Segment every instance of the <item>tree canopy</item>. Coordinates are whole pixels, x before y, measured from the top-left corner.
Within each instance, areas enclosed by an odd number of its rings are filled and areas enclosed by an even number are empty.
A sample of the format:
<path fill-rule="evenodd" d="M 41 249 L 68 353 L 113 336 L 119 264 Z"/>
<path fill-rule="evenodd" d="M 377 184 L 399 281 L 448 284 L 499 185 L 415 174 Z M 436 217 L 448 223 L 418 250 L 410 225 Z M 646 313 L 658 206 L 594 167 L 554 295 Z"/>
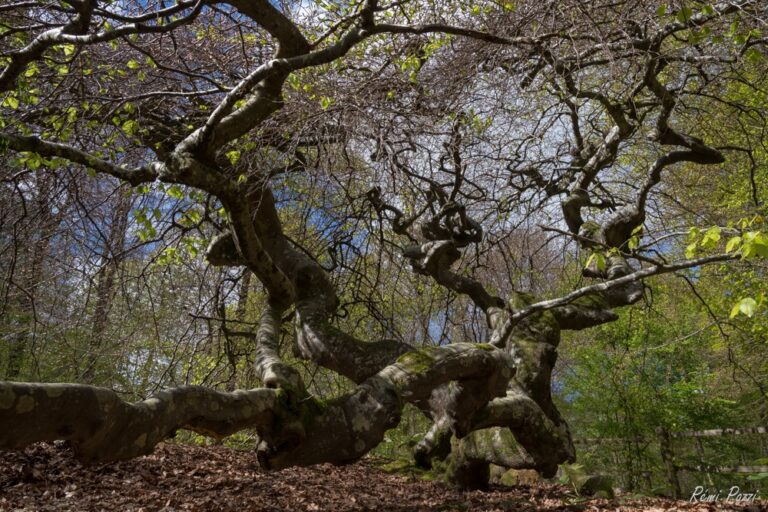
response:
<path fill-rule="evenodd" d="M 659 274 L 681 276 L 693 292 L 714 281 L 734 322 L 765 315 L 764 281 L 768 242 L 765 226 L 766 4 L 757 0 L 652 2 L 592 0 L 497 2 L 430 1 L 272 2 L 265 0 L 190 1 L 21 0 L 0 6 L 0 137 L 3 211 L 0 220 L 4 282 L 0 448 L 19 448 L 40 440 L 67 439 L 84 462 L 144 455 L 181 428 L 219 437 L 255 428 L 260 463 L 267 468 L 355 461 L 378 445 L 411 403 L 428 417 L 431 427 L 414 446 L 415 461 L 426 467 L 445 461 L 448 478 L 462 486 L 484 486 L 490 464 L 535 469 L 547 477 L 577 456 L 568 425 L 551 396 L 561 336 L 620 320 L 621 309 L 652 301 Z M 334 384 L 335 396 L 322 400 L 318 374 Z M 759 323 L 741 327 L 760 338 Z M 565 386 L 578 372 L 554 382 Z"/>

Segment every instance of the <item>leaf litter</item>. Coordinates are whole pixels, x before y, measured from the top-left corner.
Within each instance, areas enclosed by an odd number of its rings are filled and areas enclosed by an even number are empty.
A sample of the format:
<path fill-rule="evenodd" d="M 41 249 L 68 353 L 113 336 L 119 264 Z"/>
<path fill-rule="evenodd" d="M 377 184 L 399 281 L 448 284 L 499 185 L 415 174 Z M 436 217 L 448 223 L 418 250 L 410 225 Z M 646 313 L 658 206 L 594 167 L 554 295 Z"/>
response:
<path fill-rule="evenodd" d="M 694 503 L 655 497 L 619 496 L 615 499 L 585 499 L 575 496 L 568 487 L 551 483 L 511 486 L 492 486 L 488 491 L 459 491 L 442 482 L 386 473 L 372 457 L 347 466 L 322 465 L 304 468 L 291 468 L 279 471 L 264 471 L 259 467 L 254 453 L 220 446 L 205 447 L 166 443 L 159 445 L 153 454 L 132 460 L 84 467 L 73 458 L 71 450 L 63 443 L 40 443 L 17 452 L 0 452 L 0 512 L 55 511 L 164 511 L 439 511 L 443 512 L 488 511 L 649 511 L 672 510 L 704 512 L 730 510 L 768 511 L 764 504 L 754 504 L 747 508 L 720 503 Z"/>

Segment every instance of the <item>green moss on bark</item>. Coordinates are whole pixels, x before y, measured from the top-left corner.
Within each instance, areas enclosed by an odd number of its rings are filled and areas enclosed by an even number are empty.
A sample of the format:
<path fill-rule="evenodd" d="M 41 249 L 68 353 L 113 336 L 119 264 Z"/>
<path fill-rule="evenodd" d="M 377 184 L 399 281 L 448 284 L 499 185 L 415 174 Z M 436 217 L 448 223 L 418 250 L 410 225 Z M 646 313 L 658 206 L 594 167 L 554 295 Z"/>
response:
<path fill-rule="evenodd" d="M 435 360 L 434 355 L 435 348 L 431 347 L 427 347 L 422 349 L 408 352 L 399 357 L 396 362 L 400 365 L 407 371 L 414 373 L 422 373 L 428 370 L 433 365 Z"/>

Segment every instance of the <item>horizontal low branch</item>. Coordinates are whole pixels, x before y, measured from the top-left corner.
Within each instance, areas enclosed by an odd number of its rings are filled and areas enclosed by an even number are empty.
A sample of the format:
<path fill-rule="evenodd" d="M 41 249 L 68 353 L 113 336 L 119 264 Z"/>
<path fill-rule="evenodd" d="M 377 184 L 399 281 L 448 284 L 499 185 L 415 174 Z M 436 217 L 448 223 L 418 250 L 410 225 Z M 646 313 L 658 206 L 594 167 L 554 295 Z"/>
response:
<path fill-rule="evenodd" d="M 152 452 L 157 443 L 169 437 L 181 428 L 216 437 L 223 437 L 248 427 L 268 426 L 273 422 L 272 412 L 276 406 L 277 391 L 271 389 L 225 392 L 194 386 L 188 386 L 165 390 L 146 400 L 133 403 L 124 402 L 115 392 L 107 389 L 75 384 L 51 384 L 0 382 L 0 449 L 20 449 L 32 443 L 42 441 L 67 440 L 72 442 L 77 458 L 82 462 L 91 463 L 132 458 Z"/>
<path fill-rule="evenodd" d="M 111 390 L 77 384 L 52 384 L 0 382 L 0 449 L 21 449 L 33 442 L 67 440 L 72 443 L 77 458 L 85 464 L 132 458 L 152 452 L 157 443 L 174 435 L 179 428 L 221 438 L 246 428 L 255 428 L 261 440 L 258 455 L 266 469 L 328 462 L 340 464 L 355 461 L 379 444 L 387 430 L 397 425 L 404 404 L 425 399 L 436 388 L 450 381 L 478 383 L 475 389 L 480 405 L 502 394 L 514 372 L 511 358 L 505 351 L 482 345 L 460 343 L 453 345 L 409 352 L 343 396 L 329 402 L 321 402 L 312 397 L 294 396 L 282 389 L 265 388 L 227 392 L 192 386 L 168 389 L 144 401 L 127 403 Z M 262 327 L 267 330 L 276 327 L 271 320 Z M 264 338 L 275 333 L 264 333 Z"/>

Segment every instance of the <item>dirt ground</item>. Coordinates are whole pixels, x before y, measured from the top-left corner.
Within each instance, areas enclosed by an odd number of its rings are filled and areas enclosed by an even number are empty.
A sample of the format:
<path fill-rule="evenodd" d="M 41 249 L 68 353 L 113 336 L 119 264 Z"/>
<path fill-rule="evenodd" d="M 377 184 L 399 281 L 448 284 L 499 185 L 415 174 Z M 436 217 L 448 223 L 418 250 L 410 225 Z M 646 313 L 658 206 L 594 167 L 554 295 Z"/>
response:
<path fill-rule="evenodd" d="M 386 473 L 370 459 L 343 468 L 327 465 L 270 472 L 260 470 L 252 453 L 218 446 L 208 447 L 162 444 L 152 455 L 128 461 L 88 467 L 83 467 L 73 459 L 71 451 L 63 445 L 39 444 L 20 452 L 0 452 L 0 511 L 239 511 L 532 511 L 655 510 L 711 511 L 730 510 L 768 510 L 764 503 L 741 507 L 725 504 L 695 504 L 659 498 L 619 497 L 613 500 L 599 499 L 587 500 L 577 497 L 564 486 L 549 484 L 510 487 L 494 486 L 488 491 L 460 492 L 440 482 L 432 482 Z"/>

